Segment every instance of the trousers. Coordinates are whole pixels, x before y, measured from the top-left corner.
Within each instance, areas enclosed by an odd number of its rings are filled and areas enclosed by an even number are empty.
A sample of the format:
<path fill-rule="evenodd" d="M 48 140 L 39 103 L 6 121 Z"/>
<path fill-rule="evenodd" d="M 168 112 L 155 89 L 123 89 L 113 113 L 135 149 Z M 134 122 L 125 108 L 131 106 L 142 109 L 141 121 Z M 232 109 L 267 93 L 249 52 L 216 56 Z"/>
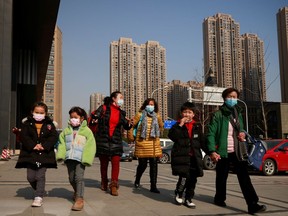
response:
<path fill-rule="evenodd" d="M 234 170 L 237 175 L 238 181 L 243 195 L 246 202 L 248 206 L 256 204 L 259 200 L 258 196 L 252 184 L 247 168 L 247 163 L 242 161 L 240 162 L 237 158 L 235 153 L 229 153 L 227 158 L 222 158 L 217 162 L 216 169 L 216 193 L 214 199 L 215 200 L 221 202 L 225 201 L 226 199 L 226 194 L 227 180 L 230 166 L 233 165 Z"/>
<path fill-rule="evenodd" d="M 68 171 L 69 181 L 71 185 L 72 186 L 77 198 L 83 198 L 84 196 L 84 189 L 85 185 L 84 180 L 84 175 L 85 167 L 81 162 L 74 160 L 67 160 L 66 163 L 67 169 Z"/>
<path fill-rule="evenodd" d="M 150 171 L 149 174 L 150 174 L 150 178 L 151 188 L 156 188 L 157 179 L 158 169 L 158 165 L 157 158 L 138 158 L 138 164 L 137 168 L 136 175 L 135 183 L 139 184 L 140 182 L 140 180 L 147 167 L 147 164 L 149 160 Z"/>
<path fill-rule="evenodd" d="M 46 172 L 47 168 L 45 167 L 36 168 L 28 167 L 27 170 L 27 179 L 33 189 L 34 189 L 35 193 L 35 197 L 43 197 L 45 193 Z"/>
<path fill-rule="evenodd" d="M 111 181 L 118 182 L 120 167 L 120 156 L 118 155 L 111 156 L 111 157 L 107 155 L 99 155 L 100 165 L 101 178 L 103 182 L 106 182 L 108 179 L 107 173 L 108 171 L 109 159 L 111 158 L 112 169 L 111 170 Z"/>

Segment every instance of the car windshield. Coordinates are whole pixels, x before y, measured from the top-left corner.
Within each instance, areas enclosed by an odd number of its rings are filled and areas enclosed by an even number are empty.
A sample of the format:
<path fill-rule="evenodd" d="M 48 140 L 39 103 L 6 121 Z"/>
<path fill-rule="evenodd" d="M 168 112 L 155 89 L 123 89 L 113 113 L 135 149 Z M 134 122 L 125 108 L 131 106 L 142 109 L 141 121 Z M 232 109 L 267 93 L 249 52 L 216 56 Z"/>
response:
<path fill-rule="evenodd" d="M 167 146 L 166 144 L 165 148 L 164 146 L 163 149 L 172 149 L 174 143 L 173 142 L 169 142 Z"/>

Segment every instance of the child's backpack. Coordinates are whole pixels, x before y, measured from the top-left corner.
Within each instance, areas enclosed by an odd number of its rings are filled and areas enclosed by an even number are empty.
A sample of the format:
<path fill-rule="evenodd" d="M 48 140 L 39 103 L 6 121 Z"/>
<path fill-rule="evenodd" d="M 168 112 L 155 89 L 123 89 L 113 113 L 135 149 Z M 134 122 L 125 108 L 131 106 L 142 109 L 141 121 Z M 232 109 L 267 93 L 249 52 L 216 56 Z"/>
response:
<path fill-rule="evenodd" d="M 262 163 L 263 156 L 264 156 L 267 150 L 267 148 L 266 144 L 262 141 L 251 136 L 247 133 L 246 134 L 246 141 L 247 153 L 248 153 L 247 157 L 247 161 L 249 165 L 258 170 L 259 170 Z"/>

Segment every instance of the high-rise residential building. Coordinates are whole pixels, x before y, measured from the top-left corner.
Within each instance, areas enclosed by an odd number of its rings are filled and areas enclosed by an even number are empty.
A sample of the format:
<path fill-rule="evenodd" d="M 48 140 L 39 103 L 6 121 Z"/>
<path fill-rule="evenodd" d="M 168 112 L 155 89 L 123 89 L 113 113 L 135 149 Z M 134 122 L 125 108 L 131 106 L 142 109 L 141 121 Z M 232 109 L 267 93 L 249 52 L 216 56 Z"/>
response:
<path fill-rule="evenodd" d="M 204 72 L 205 82 L 209 77 L 214 77 L 218 87 L 234 87 L 242 91 L 242 71 L 241 52 L 241 48 L 240 25 L 229 15 L 219 13 L 215 15 L 204 19 L 203 26 L 203 34 L 204 56 Z"/>
<path fill-rule="evenodd" d="M 134 116 L 141 106 L 145 99 L 151 97 L 155 98 L 159 106 L 159 111 L 164 119 L 167 117 L 166 77 L 166 50 L 156 41 L 148 41 L 144 44 L 138 45 L 132 42 L 132 38 L 121 38 L 117 41 L 111 42 L 110 47 L 110 93 L 117 90 L 121 91 L 124 96 L 124 104 L 123 109 L 127 112 L 127 116 L 130 117 Z"/>
<path fill-rule="evenodd" d="M 95 110 L 101 105 L 103 104 L 103 101 L 105 97 L 106 96 L 100 93 L 94 93 L 90 95 L 90 113 Z"/>
<path fill-rule="evenodd" d="M 266 101 L 266 72 L 264 60 L 264 42 L 255 34 L 250 34 L 246 33 L 241 36 L 242 40 L 242 52 L 243 74 L 243 87 L 244 99 L 247 101 Z"/>
<path fill-rule="evenodd" d="M 167 97 L 168 103 L 167 101 L 168 113 L 168 117 L 174 119 L 178 119 L 179 117 L 181 105 L 189 100 L 189 96 L 188 89 L 190 88 L 192 89 L 191 94 L 191 101 L 197 103 L 201 101 L 202 103 L 203 96 L 202 98 L 203 92 L 202 93 L 203 87 L 203 83 L 201 83 L 194 81 L 182 82 L 179 80 L 173 80 L 167 84 L 169 87 L 167 91 Z"/>
<path fill-rule="evenodd" d="M 277 14 L 277 23 L 278 41 L 279 59 L 280 73 L 281 93 L 281 98 L 283 103 L 288 103 L 288 7 L 284 7 L 280 9 L 279 10 Z"/>
<path fill-rule="evenodd" d="M 48 114 L 52 119 L 58 123 L 58 128 L 62 128 L 62 33 L 59 27 L 55 26 L 54 36 L 51 49 L 50 54 L 47 72 L 46 74 L 45 83 L 43 91 L 43 101 L 48 107 Z"/>

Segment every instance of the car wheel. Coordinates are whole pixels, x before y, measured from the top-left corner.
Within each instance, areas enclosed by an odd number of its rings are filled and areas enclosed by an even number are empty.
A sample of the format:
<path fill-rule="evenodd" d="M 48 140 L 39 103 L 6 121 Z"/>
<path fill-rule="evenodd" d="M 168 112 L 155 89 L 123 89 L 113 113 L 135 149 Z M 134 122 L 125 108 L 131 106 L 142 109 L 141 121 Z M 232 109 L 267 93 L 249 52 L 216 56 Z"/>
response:
<path fill-rule="evenodd" d="M 160 163 L 164 164 L 168 163 L 169 159 L 169 155 L 167 153 L 163 153 L 161 158 L 159 159 Z"/>
<path fill-rule="evenodd" d="M 203 163 L 204 169 L 211 170 L 215 169 L 216 167 L 216 163 L 214 163 L 211 159 L 209 155 L 205 155 L 203 159 Z"/>
<path fill-rule="evenodd" d="M 275 174 L 276 172 L 276 165 L 274 161 L 270 159 L 268 159 L 264 161 L 263 170 L 263 174 L 267 176 L 271 176 Z"/>

